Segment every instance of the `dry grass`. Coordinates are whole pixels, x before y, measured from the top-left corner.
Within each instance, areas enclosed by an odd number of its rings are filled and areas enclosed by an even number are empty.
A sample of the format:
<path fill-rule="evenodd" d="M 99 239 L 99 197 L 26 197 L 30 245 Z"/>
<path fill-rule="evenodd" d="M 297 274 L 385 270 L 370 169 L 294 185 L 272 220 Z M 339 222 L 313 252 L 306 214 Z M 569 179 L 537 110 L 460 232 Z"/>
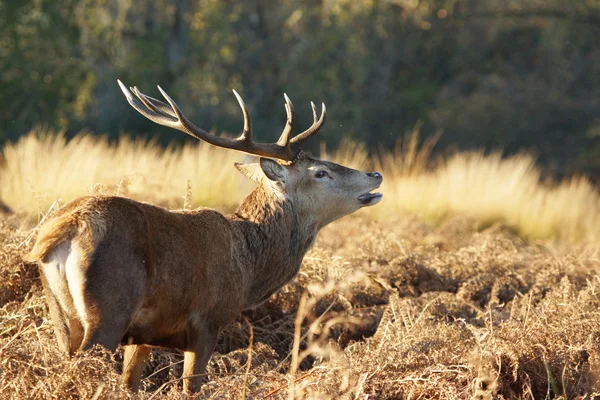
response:
<path fill-rule="evenodd" d="M 311 398 L 359 399 L 426 398 L 559 398 L 588 397 L 600 389 L 600 248 L 592 246 L 530 245 L 498 225 L 477 233 L 474 219 L 455 217 L 437 229 L 414 219 L 397 219 L 383 223 L 348 217 L 324 229 L 314 249 L 307 256 L 299 276 L 260 308 L 245 313 L 223 333 L 208 369 L 210 382 L 204 386 L 199 398 Z M 21 264 L 19 255 L 28 248 L 27 236 L 4 219 L 0 224 L 0 261 L 2 302 L 0 312 L 0 398 L 92 398 L 97 392 L 100 398 L 128 398 L 132 395 L 119 386 L 119 353 L 114 359 L 98 350 L 66 361 L 58 352 L 37 277 L 36 267 Z M 139 399 L 180 398 L 181 353 L 156 349 L 148 366 Z M 252 325 L 253 343 L 249 348 L 250 329 L 245 319 Z"/>
<path fill-rule="evenodd" d="M 382 151 L 378 157 L 369 157 L 363 145 L 347 142 L 332 154 L 323 156 L 356 168 L 380 170 L 386 176 L 381 191 L 385 193 L 383 204 L 366 210 L 361 213 L 383 221 L 393 216 L 411 213 L 438 225 L 453 215 L 467 214 L 478 219 L 482 228 L 501 221 L 524 237 L 536 239 L 555 238 L 572 242 L 598 242 L 600 238 L 600 196 L 597 189 L 584 177 L 578 177 L 556 184 L 543 184 L 533 156 L 525 154 L 504 158 L 498 153 L 462 153 L 432 161 L 431 153 L 436 137 L 420 142 L 417 127 L 391 151 Z M 95 193 L 119 194 L 176 208 L 201 205 L 230 210 L 251 190 L 252 185 L 235 170 L 232 163 L 243 160 L 244 155 L 202 144 L 189 144 L 177 149 L 163 149 L 152 142 L 133 141 L 124 137 L 116 144 L 109 144 L 105 138 L 82 134 L 67 143 L 63 136 L 41 131 L 32 133 L 15 144 L 6 145 L 0 156 L 0 200 L 21 215 L 42 215 L 57 199 L 64 203 L 86 194 Z"/>
<path fill-rule="evenodd" d="M 203 144 L 189 145 L 174 149 L 163 149 L 154 142 L 137 141 L 124 137 L 116 144 L 109 143 L 105 138 L 82 133 L 68 142 L 63 135 L 41 130 L 32 132 L 14 144 L 7 144 L 2 151 L 3 166 L 0 170 L 0 198 L 13 210 L 39 215 L 44 212 L 58 199 L 65 203 L 86 194 L 97 193 L 109 193 L 144 199 L 171 207 L 183 208 L 188 182 L 191 189 L 191 199 L 194 204 L 232 207 L 244 196 L 241 176 L 233 169 L 233 163 L 243 158 L 238 153 Z"/>
<path fill-rule="evenodd" d="M 393 160 L 384 160 L 382 168 L 390 178 L 383 188 L 386 198 L 386 210 L 378 209 L 374 212 L 397 214 L 407 210 L 430 221 L 439 222 L 458 214 L 468 214 L 478 219 L 484 227 L 497 222 L 502 222 L 513 228 L 522 236 L 535 239 L 554 238 L 574 242 L 598 241 L 600 237 L 600 198 L 597 189 L 585 177 L 576 177 L 558 184 L 540 184 L 540 172 L 535 167 L 535 159 L 526 153 L 503 159 L 500 153 L 484 154 L 480 152 L 459 154 L 440 161 L 433 171 L 405 174 L 401 171 L 394 171 Z"/>
<path fill-rule="evenodd" d="M 386 177 L 384 203 L 326 227 L 304 262 L 299 276 L 259 308 L 245 313 L 223 333 L 207 371 L 210 379 L 198 398 L 329 398 L 334 399 L 457 398 L 593 398 L 600 395 L 600 287 L 599 207 L 597 191 L 582 178 L 551 186 L 541 184 L 532 158 L 524 155 L 503 160 L 499 155 L 461 154 L 431 163 L 430 150 L 433 142 L 419 147 L 416 132 L 393 151 L 371 160 L 362 146 L 348 143 L 330 158 L 359 167 L 379 166 Z M 153 145 L 123 141 L 111 147 L 102 139 L 80 138 L 65 145 L 64 138 L 30 136 L 3 151 L 4 164 L 0 170 L 0 197 L 22 216 L 0 216 L 0 398 L 134 398 L 118 384 L 121 353 L 111 356 L 98 349 L 67 361 L 58 351 L 40 287 L 37 267 L 23 264 L 20 256 L 31 247 L 32 232 L 22 228 L 26 219 L 43 211 L 60 196 L 64 200 L 101 189 L 177 207 L 187 203 L 222 204 L 228 209 L 249 190 L 231 165 L 237 156 L 202 146 L 164 151 Z M 139 399 L 180 398 L 181 353 L 156 349 L 147 367 Z M 524 241 L 520 236 L 559 238 L 567 241 Z M 122 179 L 133 174 L 143 175 L 125 184 Z M 417 218 L 406 215 L 408 209 L 421 217 Z"/>

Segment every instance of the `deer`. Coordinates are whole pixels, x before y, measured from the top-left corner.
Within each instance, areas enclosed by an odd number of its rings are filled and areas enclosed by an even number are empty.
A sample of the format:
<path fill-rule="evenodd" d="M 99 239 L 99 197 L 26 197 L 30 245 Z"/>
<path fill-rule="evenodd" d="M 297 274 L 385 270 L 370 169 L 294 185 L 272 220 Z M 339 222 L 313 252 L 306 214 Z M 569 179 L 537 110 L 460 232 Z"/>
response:
<path fill-rule="evenodd" d="M 327 110 L 323 102 L 320 116 L 312 102 L 313 124 L 304 131 L 293 136 L 294 108 L 288 96 L 284 94 L 287 120 L 279 139 L 273 143 L 258 143 L 253 140 L 251 119 L 245 103 L 237 92 L 233 92 L 241 108 L 244 124 L 241 134 L 234 138 L 210 134 L 187 119 L 179 107 L 159 85 L 159 90 L 166 102 L 147 96 L 134 87 L 127 88 L 119 79 L 119 85 L 129 104 L 145 117 L 160 125 L 176 129 L 213 145 L 258 156 L 258 163 L 234 164 L 242 174 L 258 185 L 243 201 L 234 213 L 227 215 L 210 208 L 171 211 L 161 207 L 118 196 L 98 195 L 81 197 L 67 204 L 40 226 L 35 244 L 25 259 L 38 265 L 43 289 L 60 351 L 69 357 L 98 345 L 114 353 L 120 344 L 124 346 L 122 381 L 133 392 L 138 392 L 144 367 L 153 346 L 183 350 L 184 362 L 182 378 L 184 394 L 197 392 L 206 379 L 204 371 L 215 348 L 220 331 L 237 318 L 242 311 L 258 306 L 296 276 L 300 269 L 303 258 L 314 242 L 320 229 L 332 222 L 361 208 L 379 203 L 383 195 L 373 191 L 380 187 L 384 177 L 379 172 L 364 172 L 315 158 L 304 152 L 300 146 L 322 128 Z"/>

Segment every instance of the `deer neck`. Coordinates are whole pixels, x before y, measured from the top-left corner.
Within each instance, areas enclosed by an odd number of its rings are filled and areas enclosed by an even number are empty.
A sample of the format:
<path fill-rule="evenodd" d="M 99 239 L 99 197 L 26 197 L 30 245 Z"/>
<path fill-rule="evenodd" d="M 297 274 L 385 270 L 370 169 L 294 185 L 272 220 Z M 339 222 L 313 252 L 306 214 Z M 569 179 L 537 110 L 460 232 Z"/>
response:
<path fill-rule="evenodd" d="M 299 270 L 303 257 L 312 245 L 318 232 L 318 221 L 312 221 L 310 217 L 301 215 L 293 200 L 278 196 L 261 184 L 257 189 L 248 196 L 232 217 L 237 223 L 238 231 L 245 240 L 241 241 L 242 245 L 239 253 L 244 256 L 243 262 L 251 272 L 251 281 L 247 304 L 247 308 L 259 304 L 267 299 L 275 292 L 293 278 Z"/>

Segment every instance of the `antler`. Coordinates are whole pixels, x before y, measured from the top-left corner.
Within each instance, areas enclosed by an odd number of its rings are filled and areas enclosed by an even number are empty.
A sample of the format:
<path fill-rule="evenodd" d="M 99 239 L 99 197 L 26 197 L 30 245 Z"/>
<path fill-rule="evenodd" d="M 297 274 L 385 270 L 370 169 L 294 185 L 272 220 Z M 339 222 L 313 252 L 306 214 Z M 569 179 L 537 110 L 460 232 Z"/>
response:
<path fill-rule="evenodd" d="M 323 103 L 320 117 L 318 117 L 315 105 L 311 102 L 313 113 L 313 124 L 305 131 L 293 137 L 292 135 L 294 124 L 294 109 L 290 100 L 284 93 L 287 122 L 277 142 L 273 143 L 256 143 L 252 141 L 252 125 L 248 110 L 240 95 L 234 89 L 233 92 L 241 108 L 244 119 L 244 129 L 238 138 L 229 138 L 212 135 L 188 120 L 174 101 L 158 86 L 159 90 L 168 103 L 168 104 L 141 93 L 136 87 L 131 87 L 129 91 L 119 79 L 119 85 L 131 106 L 147 118 L 158 124 L 180 130 L 196 138 L 217 146 L 236 150 L 260 156 L 275 158 L 287 161 L 294 161 L 301 149 L 301 144 L 319 130 L 324 123 L 326 112 L 325 104 Z M 135 98 L 131 92 L 135 94 Z"/>

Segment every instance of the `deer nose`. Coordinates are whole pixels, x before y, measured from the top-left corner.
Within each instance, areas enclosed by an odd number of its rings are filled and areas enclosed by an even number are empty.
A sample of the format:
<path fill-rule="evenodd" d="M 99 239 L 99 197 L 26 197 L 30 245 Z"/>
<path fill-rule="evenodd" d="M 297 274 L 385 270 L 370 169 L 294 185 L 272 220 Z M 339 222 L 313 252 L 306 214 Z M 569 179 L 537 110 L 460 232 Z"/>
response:
<path fill-rule="evenodd" d="M 382 179 L 382 174 L 381 174 L 378 172 L 371 172 L 366 174 L 370 177 L 372 177 L 378 179 Z"/>

